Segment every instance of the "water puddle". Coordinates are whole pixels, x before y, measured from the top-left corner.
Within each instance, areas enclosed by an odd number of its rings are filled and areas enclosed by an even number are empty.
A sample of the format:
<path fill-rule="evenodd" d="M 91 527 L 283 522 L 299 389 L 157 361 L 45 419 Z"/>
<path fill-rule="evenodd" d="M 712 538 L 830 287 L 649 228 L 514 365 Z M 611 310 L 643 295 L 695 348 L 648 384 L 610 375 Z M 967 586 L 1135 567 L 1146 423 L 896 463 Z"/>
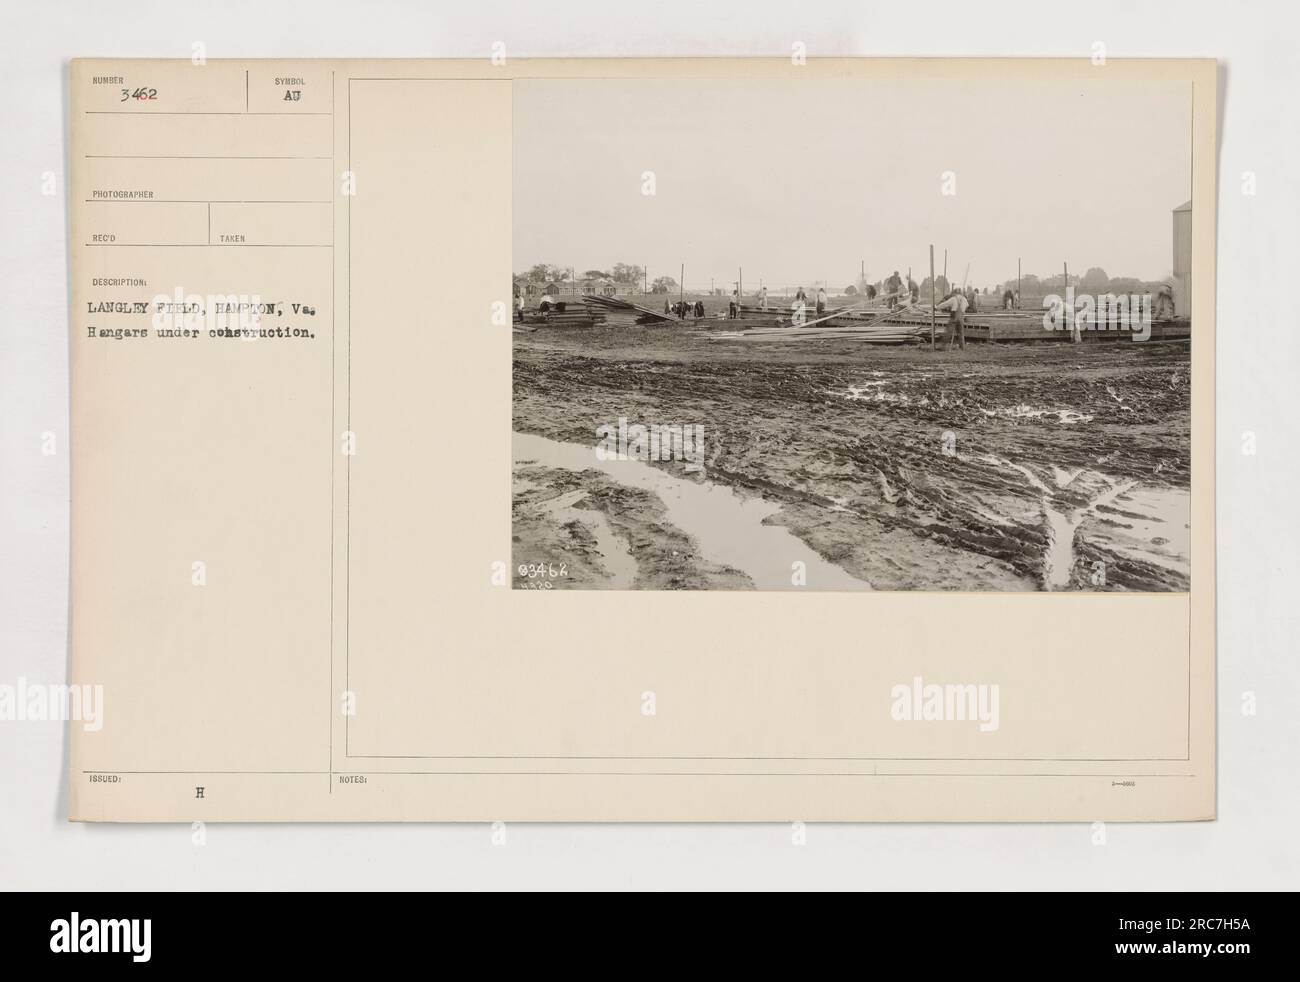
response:
<path fill-rule="evenodd" d="M 993 409 L 979 409 L 983 414 L 990 417 L 999 417 L 1017 419 L 1038 419 L 1054 416 L 1060 424 L 1071 424 L 1091 421 L 1094 417 L 1090 414 L 1083 413 L 1067 408 L 1058 408 L 1036 407 L 1025 404 L 1015 406 Z"/>
<path fill-rule="evenodd" d="M 1180 489 L 1137 486 L 1129 489 L 1108 503 L 1120 512 L 1098 512 L 1097 517 L 1117 525 L 1100 525 L 1098 535 L 1105 537 L 1107 546 L 1120 555 L 1145 561 L 1185 576 L 1190 576 L 1190 497 L 1188 492 Z"/>
<path fill-rule="evenodd" d="M 577 503 L 588 497 L 588 492 L 576 489 L 537 504 L 538 511 L 553 517 L 562 525 L 577 520 L 593 534 L 605 568 L 611 575 L 610 589 L 630 589 L 638 571 L 638 566 L 625 540 L 615 532 L 606 517 L 598 511 L 574 508 Z"/>
<path fill-rule="evenodd" d="M 896 393 L 885 391 L 884 387 L 889 384 L 888 380 L 866 381 L 855 385 L 849 385 L 845 390 L 823 390 L 824 394 L 829 395 L 849 401 L 858 402 L 862 401 L 892 403 L 904 405 L 910 404 L 912 400 L 906 393 Z"/>
<path fill-rule="evenodd" d="M 1021 473 L 1041 496 L 1041 505 L 1048 534 L 1048 545 L 1044 560 L 1044 587 L 1049 590 L 1060 588 L 1069 584 L 1074 559 L 1074 534 L 1082 514 L 1070 515 L 1053 506 L 1052 500 L 1054 493 L 1029 467 L 996 457 L 989 457 L 990 461 Z M 1057 482 L 1061 479 L 1058 471 Z"/>
<path fill-rule="evenodd" d="M 1080 508 L 1062 508 L 1057 505 L 1056 490 L 1066 488 L 1086 472 L 1082 469 L 1070 471 L 1051 465 L 1055 490 L 1028 467 L 990 454 L 977 459 L 1019 472 L 1038 493 L 1049 542 L 1044 558 L 1043 586 L 1049 591 L 1069 587 L 1074 567 L 1076 538 L 1080 525 L 1088 518 L 1101 520 L 1089 537 L 1101 538 L 1108 549 L 1126 557 L 1150 562 L 1185 575 L 1190 572 L 1187 556 L 1190 545 L 1189 495 L 1184 491 L 1139 485 L 1136 480 L 1115 479 L 1095 472 L 1087 472 L 1090 483 L 1102 482 L 1104 486 Z"/>
<path fill-rule="evenodd" d="M 798 559 L 806 565 L 807 588 L 818 590 L 866 590 L 871 586 L 824 559 L 784 528 L 763 524 L 763 520 L 779 511 L 779 506 L 760 498 L 743 499 L 728 488 L 707 481 L 700 483 L 674 476 L 661 468 L 635 460 L 598 460 L 593 447 L 551 440 L 534 434 L 513 433 L 513 460 L 573 471 L 593 469 L 627 486 L 655 493 L 666 506 L 668 520 L 696 541 L 704 557 L 745 572 L 759 589 L 791 590 L 792 563 Z"/>

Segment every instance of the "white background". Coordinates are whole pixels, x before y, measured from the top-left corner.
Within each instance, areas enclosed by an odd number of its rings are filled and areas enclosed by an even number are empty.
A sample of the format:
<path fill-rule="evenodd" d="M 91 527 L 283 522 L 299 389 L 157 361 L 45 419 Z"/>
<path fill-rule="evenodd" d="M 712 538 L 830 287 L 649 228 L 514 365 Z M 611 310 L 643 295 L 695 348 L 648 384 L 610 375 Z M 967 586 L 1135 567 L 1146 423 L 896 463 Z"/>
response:
<path fill-rule="evenodd" d="M 208 826 L 206 846 L 192 845 L 190 826 L 73 825 L 66 822 L 66 734 L 58 723 L 0 722 L 0 887 L 40 889 L 405 888 L 703 888 L 1086 889 L 1295 888 L 1300 877 L 1297 661 L 1297 486 L 1295 404 L 1300 327 L 1296 301 L 1299 131 L 1294 98 L 1300 83 L 1296 5 L 1252 2 L 924 3 L 704 2 L 602 3 L 275 3 L 270 0 L 204 5 L 138 0 L 125 4 L 0 1 L 0 276 L 0 683 L 63 681 L 67 660 L 69 462 L 68 430 L 67 59 L 78 56 L 190 57 L 192 42 L 204 41 L 208 57 L 485 57 L 502 40 L 509 56 L 789 56 L 794 41 L 805 42 L 809 55 L 1090 56 L 1094 40 L 1105 42 L 1108 56 L 1217 56 L 1221 65 L 1218 222 L 1219 820 L 1213 823 L 1109 826 L 1101 847 L 1089 825 L 810 826 L 804 847 L 793 846 L 790 826 L 509 826 L 505 844 L 493 846 L 489 826 Z M 1066 153 L 1073 140 L 1106 139 L 1118 153 L 1142 154 L 1144 133 L 1077 134 L 1064 114 L 1058 127 L 1044 126 L 1044 145 Z M 1242 172 L 1257 173 L 1258 194 L 1242 195 Z M 58 174 L 58 195 L 41 195 L 45 171 Z M 44 431 L 57 434 L 58 454 L 40 454 Z M 1242 455 L 1242 433 L 1257 434 L 1258 454 Z M 1257 694 L 1257 716 L 1240 711 L 1246 691 Z"/>

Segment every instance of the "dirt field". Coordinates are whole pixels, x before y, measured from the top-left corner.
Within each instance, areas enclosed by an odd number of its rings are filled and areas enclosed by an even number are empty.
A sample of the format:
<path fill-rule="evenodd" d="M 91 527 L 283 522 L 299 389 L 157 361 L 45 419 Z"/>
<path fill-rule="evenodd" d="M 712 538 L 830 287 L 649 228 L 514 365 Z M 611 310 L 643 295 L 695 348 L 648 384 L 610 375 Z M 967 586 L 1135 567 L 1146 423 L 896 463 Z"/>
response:
<path fill-rule="evenodd" d="M 515 335 L 514 426 L 516 437 L 514 517 L 516 586 L 539 588 L 796 588 L 795 563 L 804 563 L 807 588 L 966 590 L 1180 590 L 1188 588 L 1188 517 L 1190 406 L 1188 344 L 974 345 L 964 353 L 872 346 L 846 340 L 746 342 L 685 326 L 554 330 Z M 691 472 L 682 461 L 596 463 L 597 429 L 622 419 L 634 424 L 704 425 L 705 467 Z"/>

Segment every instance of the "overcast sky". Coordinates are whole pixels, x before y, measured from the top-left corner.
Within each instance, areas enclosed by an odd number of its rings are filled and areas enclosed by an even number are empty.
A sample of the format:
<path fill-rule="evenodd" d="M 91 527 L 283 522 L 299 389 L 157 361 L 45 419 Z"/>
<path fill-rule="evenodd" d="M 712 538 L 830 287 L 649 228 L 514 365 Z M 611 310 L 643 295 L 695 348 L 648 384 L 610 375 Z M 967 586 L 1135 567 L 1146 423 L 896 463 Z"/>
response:
<path fill-rule="evenodd" d="M 833 286 L 853 283 L 864 259 L 869 281 L 911 268 L 918 282 L 928 273 L 928 245 L 934 243 L 940 273 L 946 247 L 950 275 L 959 282 L 969 262 L 971 282 L 981 288 L 1015 276 L 1018 256 L 1026 273 L 1053 275 L 1068 261 L 1072 275 L 1100 265 L 1111 276 L 1163 277 L 1172 269 L 1171 212 L 1191 196 L 1190 84 L 1099 81 L 1086 83 L 795 81 L 527 80 L 514 85 L 514 269 L 544 262 L 586 270 L 622 262 L 648 266 L 650 276 L 677 275 L 684 262 L 688 288 L 730 285 L 742 265 L 747 293 L 762 280 L 775 288 L 827 278 Z M 942 172 L 956 172 L 956 196 L 941 195 Z M 641 194 L 643 171 L 655 172 L 656 195 Z"/>

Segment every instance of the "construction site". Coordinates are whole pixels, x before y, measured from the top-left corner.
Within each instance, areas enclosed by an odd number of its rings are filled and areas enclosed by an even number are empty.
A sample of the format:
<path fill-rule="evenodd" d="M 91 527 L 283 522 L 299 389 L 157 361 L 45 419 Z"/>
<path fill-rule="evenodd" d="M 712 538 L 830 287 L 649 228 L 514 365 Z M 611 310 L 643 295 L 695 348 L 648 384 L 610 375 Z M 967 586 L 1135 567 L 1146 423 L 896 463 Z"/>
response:
<path fill-rule="evenodd" d="M 1169 135 L 1137 166 L 1095 147 L 1043 164 L 1028 130 L 953 145 L 912 122 L 906 105 L 976 105 L 1000 92 L 918 86 L 875 104 L 909 140 L 883 149 L 858 129 L 836 130 L 837 153 L 811 154 L 763 136 L 767 118 L 817 119 L 829 126 L 863 90 L 827 83 L 818 101 L 794 85 L 753 90 L 718 83 L 709 93 L 629 83 L 616 94 L 618 106 L 639 105 L 665 146 L 685 145 L 707 133 L 711 153 L 671 157 L 658 176 L 638 166 L 645 135 L 631 126 L 612 134 L 566 129 L 565 155 L 556 153 L 555 123 L 590 112 L 595 90 L 576 84 L 520 96 L 516 127 L 516 257 L 513 352 L 513 543 L 516 588 L 1021 591 L 1184 591 L 1190 587 L 1191 206 L 1181 91 L 1119 88 L 1068 93 L 1082 119 L 1155 118 Z M 949 203 L 922 174 L 946 175 L 950 160 L 967 160 L 979 188 Z M 602 270 L 537 262 L 565 256 L 600 261 L 653 251 L 654 269 L 620 263 Z M 863 184 L 863 168 L 891 194 L 843 192 Z M 1071 222 L 1050 206 L 1064 187 L 1072 197 Z M 687 453 L 677 453 L 677 434 L 699 435 Z M 664 201 L 665 172 L 684 182 Z M 836 222 L 806 224 L 799 215 L 837 215 Z M 1065 91 L 1033 95 L 1049 108 Z M 776 210 L 767 203 L 773 187 L 785 194 Z M 619 175 L 640 173 L 639 194 Z M 1098 262 L 1136 275 L 1107 276 Z"/>

